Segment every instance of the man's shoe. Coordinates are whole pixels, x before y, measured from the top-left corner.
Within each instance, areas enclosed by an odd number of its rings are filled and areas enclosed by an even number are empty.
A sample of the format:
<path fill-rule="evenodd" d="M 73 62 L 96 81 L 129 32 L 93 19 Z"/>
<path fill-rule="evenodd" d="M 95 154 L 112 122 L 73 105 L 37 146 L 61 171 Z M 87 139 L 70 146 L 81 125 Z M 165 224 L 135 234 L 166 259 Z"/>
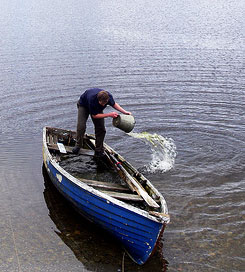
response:
<path fill-rule="evenodd" d="M 106 158 L 106 153 L 105 155 L 104 151 L 95 151 L 94 156 L 96 158 L 97 158 L 101 159 Z"/>
<path fill-rule="evenodd" d="M 75 146 L 72 150 L 73 155 L 74 154 L 78 154 L 80 150 L 80 147 L 79 146 Z"/>
<path fill-rule="evenodd" d="M 104 155 L 104 152 L 102 151 L 95 151 L 94 156 L 99 157 Z"/>

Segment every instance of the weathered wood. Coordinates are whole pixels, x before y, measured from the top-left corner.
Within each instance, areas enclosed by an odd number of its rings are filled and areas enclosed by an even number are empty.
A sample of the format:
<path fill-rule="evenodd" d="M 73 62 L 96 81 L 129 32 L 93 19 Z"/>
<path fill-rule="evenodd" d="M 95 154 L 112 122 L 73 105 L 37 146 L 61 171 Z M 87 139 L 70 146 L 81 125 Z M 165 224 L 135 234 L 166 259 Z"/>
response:
<path fill-rule="evenodd" d="M 58 139 L 57 135 L 53 135 L 54 144 L 57 144 L 58 140 Z"/>
<path fill-rule="evenodd" d="M 170 215 L 165 213 L 161 213 L 153 211 L 149 211 L 149 214 L 160 218 L 165 217 L 170 218 Z"/>
<path fill-rule="evenodd" d="M 150 196 L 145 190 L 140 183 L 139 183 L 131 176 L 126 172 L 125 173 L 127 182 L 129 182 L 133 184 L 134 187 L 135 185 L 135 189 L 139 196 L 140 195 L 142 197 L 149 206 L 155 208 L 159 208 L 159 206 Z"/>
<path fill-rule="evenodd" d="M 58 138 L 62 138 L 66 139 L 69 138 L 69 139 L 73 138 L 71 139 L 76 139 L 76 132 L 74 131 L 68 130 L 57 128 L 47 127 L 47 129 L 51 135 L 52 133 L 53 137 L 55 134 Z M 95 139 L 95 136 L 91 134 L 85 134 L 84 137 L 84 139 Z"/>
<path fill-rule="evenodd" d="M 125 187 L 119 184 L 111 183 L 102 181 L 90 180 L 79 178 L 77 178 L 88 185 L 93 187 L 95 188 L 99 188 L 107 190 L 112 190 L 126 192 L 130 191 L 128 187 Z"/>
<path fill-rule="evenodd" d="M 142 202 L 144 201 L 143 198 L 138 195 L 134 194 L 130 194 L 118 192 L 111 191 L 107 192 L 109 191 L 100 191 L 110 196 L 119 200 L 130 201 Z"/>
<path fill-rule="evenodd" d="M 81 148 L 78 154 L 90 156 L 94 156 L 94 152 L 93 150 L 85 149 Z M 58 144 L 48 144 L 48 148 L 52 150 L 58 150 L 59 152 L 59 149 L 57 145 Z M 72 151 L 73 147 L 69 146 L 64 146 L 67 152 L 68 153 L 72 153 Z"/>
<path fill-rule="evenodd" d="M 50 134 L 48 136 L 49 140 L 49 144 L 52 145 L 54 144 L 53 136 Z"/>
<path fill-rule="evenodd" d="M 127 172 L 120 162 L 118 162 L 116 158 L 108 151 L 107 153 L 111 159 L 115 162 L 116 166 L 116 168 L 119 168 L 123 174 L 124 175 L 124 179 L 132 190 L 133 187 L 133 191 L 136 191 L 138 195 L 142 197 L 149 206 L 153 208 L 159 208 L 159 206 L 150 196 L 145 190 L 142 185 Z"/>
<path fill-rule="evenodd" d="M 47 128 L 49 132 L 53 135 L 56 135 L 62 137 L 72 136 L 74 139 L 76 135 L 76 132 L 68 130 L 61 129 L 57 128 L 53 128 L 49 127 L 50 128 Z"/>

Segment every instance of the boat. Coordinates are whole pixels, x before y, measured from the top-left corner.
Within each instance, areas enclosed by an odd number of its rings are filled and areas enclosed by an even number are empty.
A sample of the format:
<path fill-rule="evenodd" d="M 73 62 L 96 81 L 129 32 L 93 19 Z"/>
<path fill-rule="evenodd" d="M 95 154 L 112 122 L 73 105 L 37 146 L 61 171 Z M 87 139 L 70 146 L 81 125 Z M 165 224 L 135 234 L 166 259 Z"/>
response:
<path fill-rule="evenodd" d="M 140 265 L 144 264 L 154 253 L 160 241 L 166 225 L 170 222 L 170 218 L 166 202 L 164 198 L 148 179 L 112 148 L 104 142 L 105 155 L 103 160 L 94 156 L 95 142 L 95 137 L 91 134 L 85 134 L 83 144 L 83 148 L 81 148 L 78 155 L 73 155 L 72 150 L 76 143 L 75 139 L 76 133 L 70 130 L 48 127 L 43 127 L 43 163 L 52 182 L 60 193 L 68 200 L 81 215 L 103 228 L 116 238 L 124 248 L 126 252 L 134 262 Z M 101 170 L 90 173 L 87 169 L 80 170 L 79 168 L 81 164 Z"/>

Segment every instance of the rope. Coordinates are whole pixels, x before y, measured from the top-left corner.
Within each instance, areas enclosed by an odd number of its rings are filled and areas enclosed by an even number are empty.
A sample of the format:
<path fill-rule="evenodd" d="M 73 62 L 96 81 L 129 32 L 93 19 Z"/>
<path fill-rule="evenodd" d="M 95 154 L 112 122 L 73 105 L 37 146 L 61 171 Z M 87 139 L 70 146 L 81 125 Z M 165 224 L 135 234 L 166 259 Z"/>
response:
<path fill-rule="evenodd" d="M 125 256 L 125 252 L 123 252 L 122 265 L 122 272 L 124 272 L 124 262 Z"/>

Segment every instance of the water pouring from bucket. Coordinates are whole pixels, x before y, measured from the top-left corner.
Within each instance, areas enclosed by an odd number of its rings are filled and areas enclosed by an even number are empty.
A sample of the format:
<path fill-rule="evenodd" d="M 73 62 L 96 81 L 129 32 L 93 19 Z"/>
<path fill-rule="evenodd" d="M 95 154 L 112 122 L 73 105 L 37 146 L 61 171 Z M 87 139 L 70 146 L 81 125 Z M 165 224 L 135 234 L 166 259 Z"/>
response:
<path fill-rule="evenodd" d="M 113 126 L 118 128 L 122 130 L 127 133 L 131 132 L 133 129 L 135 125 L 135 120 L 133 116 L 131 115 L 126 115 L 120 114 L 115 118 L 114 118 L 112 122 Z"/>
<path fill-rule="evenodd" d="M 173 168 L 175 163 L 175 159 L 177 155 L 176 146 L 174 142 L 171 138 L 164 137 L 155 133 L 151 134 L 147 132 L 142 132 L 140 133 L 129 133 L 128 135 L 134 138 L 141 139 L 149 146 L 150 146 L 152 153 L 152 160 L 149 165 L 146 166 L 146 170 L 151 173 L 154 173 L 158 171 L 163 172 L 169 171 L 169 170 Z"/>

